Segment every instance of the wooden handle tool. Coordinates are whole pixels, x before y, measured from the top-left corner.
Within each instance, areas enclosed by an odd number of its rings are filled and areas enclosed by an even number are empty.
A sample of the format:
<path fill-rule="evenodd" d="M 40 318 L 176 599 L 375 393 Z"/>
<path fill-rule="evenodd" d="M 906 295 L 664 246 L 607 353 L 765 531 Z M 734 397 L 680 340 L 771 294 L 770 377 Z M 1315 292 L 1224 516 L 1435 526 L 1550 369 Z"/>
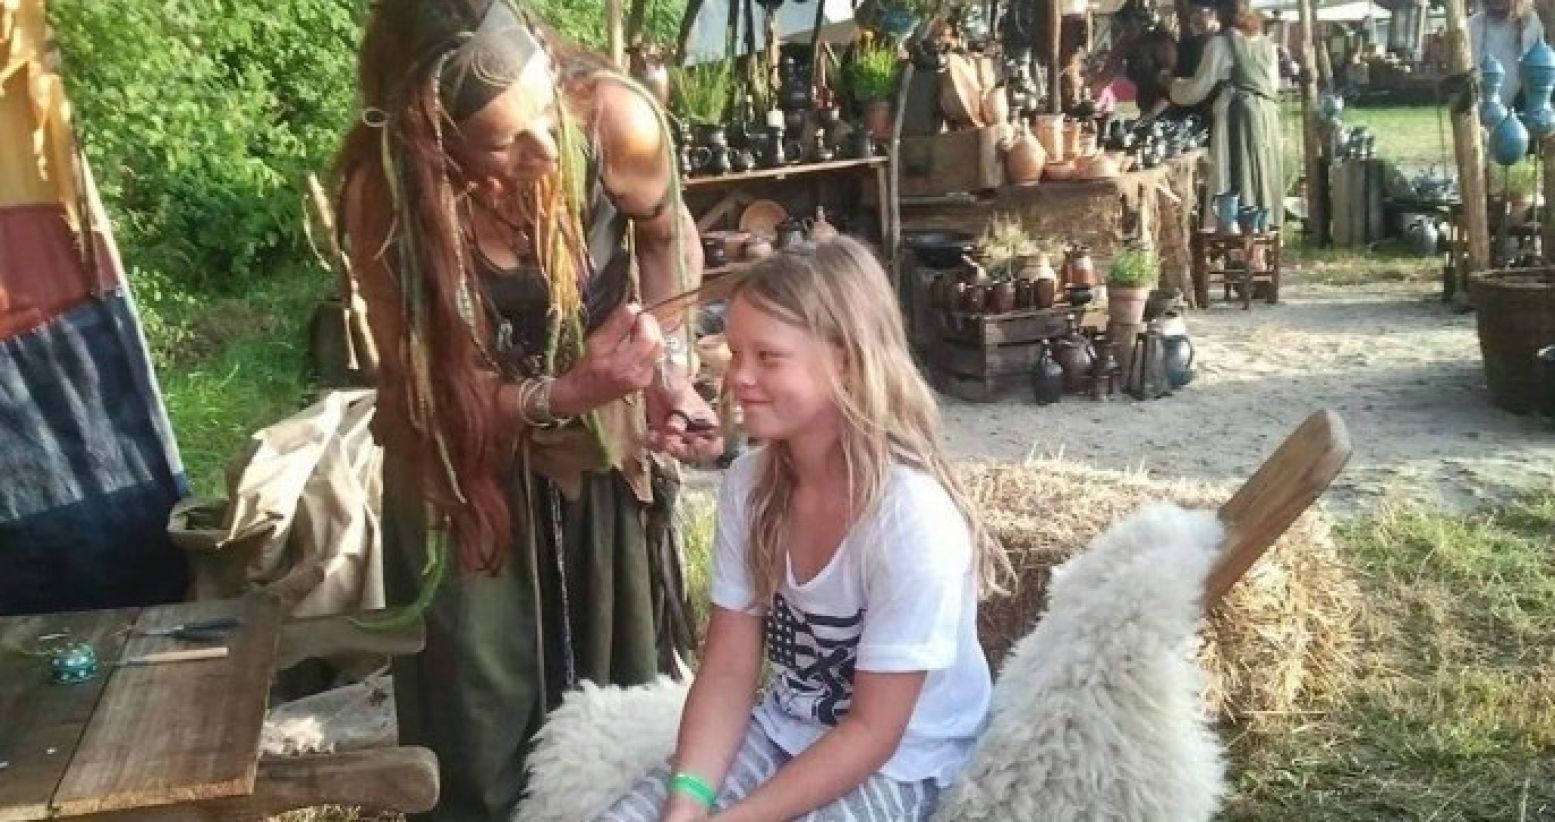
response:
<path fill-rule="evenodd" d="M 121 667 L 151 665 L 169 663 L 219 659 L 229 657 L 229 648 L 225 646 L 149 653 L 122 659 L 114 664 Z"/>
<path fill-rule="evenodd" d="M 1219 510 L 1218 515 L 1227 528 L 1221 556 L 1207 578 L 1204 595 L 1204 610 L 1208 613 L 1257 560 L 1324 491 L 1347 463 L 1352 451 L 1351 440 L 1342 419 L 1330 409 L 1313 413 L 1293 432 Z"/>

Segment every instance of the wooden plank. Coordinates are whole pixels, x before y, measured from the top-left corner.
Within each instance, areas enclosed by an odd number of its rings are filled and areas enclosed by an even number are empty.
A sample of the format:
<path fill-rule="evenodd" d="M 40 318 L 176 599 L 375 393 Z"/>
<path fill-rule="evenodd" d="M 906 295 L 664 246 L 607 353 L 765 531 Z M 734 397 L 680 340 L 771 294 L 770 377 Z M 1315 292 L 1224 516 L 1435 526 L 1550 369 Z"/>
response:
<path fill-rule="evenodd" d="M 1218 515 L 1227 528 L 1221 556 L 1206 580 L 1204 598 L 1206 612 L 1214 607 L 1225 593 L 1315 500 L 1328 486 L 1348 461 L 1352 450 L 1349 436 L 1343 421 L 1333 411 L 1323 410 L 1308 417 L 1276 450 L 1219 510 Z"/>
<path fill-rule="evenodd" d="M 136 623 L 137 630 L 171 627 L 186 621 L 238 615 L 243 624 L 224 641 L 231 651 L 229 658 L 122 668 L 114 672 L 54 798 L 56 814 L 73 815 L 154 806 L 250 794 L 254 788 L 259 752 L 259 739 L 278 641 L 280 610 L 262 596 L 239 600 L 211 601 L 152 607 L 142 611 Z M 199 646 L 171 638 L 132 636 L 122 651 L 127 656 Z"/>
<path fill-rule="evenodd" d="M 118 659 L 125 640 L 123 630 L 133 624 L 139 609 L 125 609 L 0 618 L 0 722 L 0 760 L 9 763 L 0 773 L 0 822 L 21 822 L 48 818 L 49 803 L 61 780 L 105 686 L 106 676 L 75 685 L 57 685 L 50 682 L 49 660 L 20 653 L 38 648 L 38 637 L 64 632 L 77 639 L 91 643 L 101 659 Z"/>
<path fill-rule="evenodd" d="M 969 402 L 995 402 L 1005 398 L 1018 396 L 1021 392 L 1030 397 L 1031 383 L 1029 375 L 971 378 L 951 374 L 930 366 L 928 371 L 931 384 L 936 390 Z"/>
<path fill-rule="evenodd" d="M 1042 343 L 1022 343 L 993 347 L 986 347 L 946 340 L 942 340 L 939 344 L 931 347 L 928 353 L 928 359 L 934 366 L 951 374 L 976 378 L 1003 376 L 1030 375 L 1035 367 L 1042 349 Z"/>
<path fill-rule="evenodd" d="M 209 822 L 239 819 L 261 819 L 286 811 L 323 805 L 337 805 L 403 813 L 423 813 L 435 807 L 440 792 L 436 758 L 428 749 L 416 747 L 393 747 L 327 754 L 262 759 L 254 792 L 250 795 L 209 800 L 170 807 L 124 811 L 91 817 L 92 822 Z"/>
<path fill-rule="evenodd" d="M 713 176 L 693 177 L 683 180 L 683 186 L 687 189 L 718 186 L 735 185 L 755 180 L 772 179 L 779 179 L 852 170 L 859 170 L 887 163 L 887 157 L 879 156 L 870 158 L 837 160 L 820 163 L 807 163 Z"/>

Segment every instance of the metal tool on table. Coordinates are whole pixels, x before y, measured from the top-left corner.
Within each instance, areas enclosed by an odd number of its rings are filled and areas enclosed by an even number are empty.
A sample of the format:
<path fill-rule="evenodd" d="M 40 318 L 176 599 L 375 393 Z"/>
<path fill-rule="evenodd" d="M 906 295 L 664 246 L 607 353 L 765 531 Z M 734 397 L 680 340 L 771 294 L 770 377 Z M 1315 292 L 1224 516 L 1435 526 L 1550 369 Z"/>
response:
<path fill-rule="evenodd" d="M 134 630 L 133 635 L 151 637 L 168 637 L 189 641 L 214 641 L 222 639 L 242 625 L 242 621 L 238 617 L 227 616 L 186 622 L 161 628 Z"/>

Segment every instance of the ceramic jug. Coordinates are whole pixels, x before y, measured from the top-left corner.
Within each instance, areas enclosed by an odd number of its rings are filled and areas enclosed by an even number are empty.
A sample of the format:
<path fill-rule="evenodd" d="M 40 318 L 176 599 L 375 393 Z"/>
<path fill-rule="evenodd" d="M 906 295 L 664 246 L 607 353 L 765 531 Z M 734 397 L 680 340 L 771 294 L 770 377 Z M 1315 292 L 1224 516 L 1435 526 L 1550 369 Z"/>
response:
<path fill-rule="evenodd" d="M 1212 206 L 1219 231 L 1223 234 L 1238 234 L 1239 198 L 1239 193 L 1229 191 L 1212 196 Z"/>
<path fill-rule="evenodd" d="M 1517 114 L 1509 114 L 1491 131 L 1488 148 L 1491 159 L 1500 165 L 1509 167 L 1519 162 L 1527 153 L 1529 145 L 1529 134 Z"/>
<path fill-rule="evenodd" d="M 1555 90 L 1555 50 L 1541 39 L 1525 53 L 1521 60 L 1521 70 L 1524 81 L 1523 94 L 1525 100 L 1523 119 L 1532 139 L 1538 141 L 1555 131 L 1555 114 L 1550 105 L 1551 92 Z"/>
<path fill-rule="evenodd" d="M 1505 70 L 1500 61 L 1487 54 L 1479 66 L 1481 81 L 1481 99 L 1479 107 L 1480 124 L 1487 129 L 1494 129 L 1509 113 L 1500 98 L 1500 89 L 1504 82 Z"/>
<path fill-rule="evenodd" d="M 1039 406 L 1048 406 L 1064 398 L 1064 368 L 1053 356 L 1053 344 L 1043 339 L 1042 348 L 1037 355 L 1037 365 L 1031 372 L 1031 391 Z"/>

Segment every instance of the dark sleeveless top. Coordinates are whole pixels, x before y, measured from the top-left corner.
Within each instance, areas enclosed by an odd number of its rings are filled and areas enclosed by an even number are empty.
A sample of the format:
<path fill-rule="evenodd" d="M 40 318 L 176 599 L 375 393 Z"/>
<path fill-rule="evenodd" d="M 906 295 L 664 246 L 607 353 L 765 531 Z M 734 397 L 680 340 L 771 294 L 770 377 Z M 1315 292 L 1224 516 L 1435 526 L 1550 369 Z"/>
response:
<path fill-rule="evenodd" d="M 546 341 L 549 292 L 547 274 L 529 262 L 510 269 L 500 268 L 488 259 L 472 236 L 468 238 L 476 271 L 497 321 L 495 354 L 506 359 L 505 365 L 526 376 L 535 376 L 539 371 Z M 591 270 L 583 286 L 586 330 L 591 332 L 625 299 L 629 281 L 630 259 L 625 241 L 628 220 L 617 208 L 607 193 L 599 176 L 597 163 L 591 158 L 586 172 L 591 199 L 583 215 Z M 510 336 L 511 344 L 504 348 L 502 341 L 505 333 Z"/>

